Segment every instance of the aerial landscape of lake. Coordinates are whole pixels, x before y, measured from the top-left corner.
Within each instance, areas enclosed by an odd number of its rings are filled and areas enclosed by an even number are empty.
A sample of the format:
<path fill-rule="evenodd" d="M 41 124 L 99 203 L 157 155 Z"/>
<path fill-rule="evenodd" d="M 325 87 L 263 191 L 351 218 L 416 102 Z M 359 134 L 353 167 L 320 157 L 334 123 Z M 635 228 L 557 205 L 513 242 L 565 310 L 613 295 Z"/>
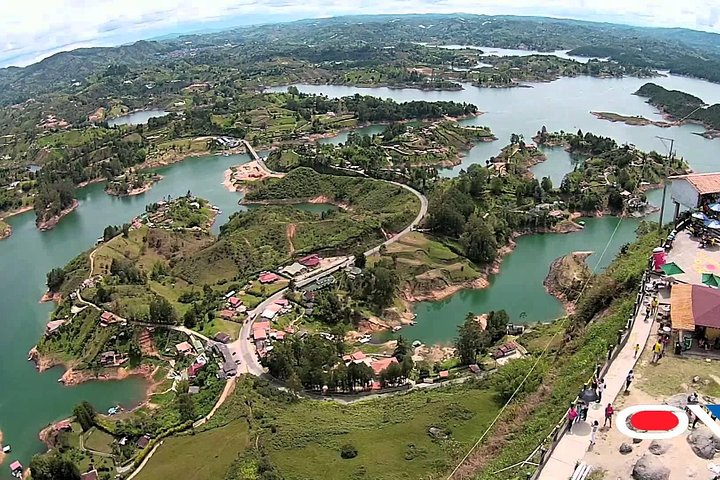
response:
<path fill-rule="evenodd" d="M 80 252 L 90 248 L 106 226 L 121 224 L 143 211 L 146 204 L 171 196 L 177 197 L 188 191 L 207 199 L 223 211 L 213 226 L 215 233 L 239 207 L 240 194 L 229 192 L 222 184 L 224 171 L 233 165 L 250 160 L 245 155 L 195 157 L 157 170 L 165 177 L 148 192 L 139 196 L 119 198 L 107 195 L 100 183 L 78 190 L 79 208 L 62 220 L 56 228 L 44 233 L 36 229 L 32 212 L 8 218 L 14 234 L 0 244 L 0 268 L 13 274 L 0 275 L 0 301 L 4 307 L 0 337 L 2 398 L 0 408 L 5 437 L 12 440 L 14 453 L 25 460 L 43 448 L 36 435 L 42 427 L 67 415 L 79 401 L 88 399 L 102 411 L 117 403 L 130 408 L 144 398 L 146 383 L 137 377 L 120 382 L 95 382 L 67 388 L 56 382 L 63 372 L 57 368 L 38 375 L 26 355 L 41 335 L 53 306 L 37 303 L 45 289 L 45 274 L 54 267 L 62 266 Z M 628 125 L 599 120 L 590 111 L 605 111 L 662 120 L 659 111 L 632 93 L 649 80 L 643 78 L 601 79 L 583 76 L 536 84 L 532 88 L 482 89 L 467 85 L 461 91 L 431 91 L 322 85 L 296 85 L 300 91 L 336 97 L 357 94 L 370 95 L 402 101 L 417 100 L 451 100 L 476 104 L 484 114 L 461 121 L 467 125 L 488 125 L 499 140 L 475 145 L 464 157 L 459 166 L 441 171 L 443 176 L 455 176 L 473 163 L 483 163 L 507 144 L 512 133 L 522 134 L 527 142 L 543 125 L 550 131 L 587 131 L 667 155 L 671 137 L 678 156 L 684 157 L 696 173 L 720 170 L 720 140 L 710 140 L 695 134 L 705 131 L 702 126 L 689 124 L 667 128 Z M 584 231 L 568 234 L 538 234 L 519 237 L 515 250 L 505 258 L 499 274 L 492 276 L 488 289 L 464 290 L 443 301 L 416 303 L 417 325 L 403 329 L 403 336 L 427 343 L 450 343 L 467 313 L 505 308 L 514 322 L 550 321 L 564 314 L 561 303 L 546 292 L 542 284 L 549 265 L 556 258 L 579 249 L 597 252 L 587 260 L 592 268 L 608 266 L 621 246 L 633 240 L 639 219 L 587 218 Z M 651 79 L 657 84 L 693 94 L 710 103 L 720 102 L 720 85 L 674 75 Z M 557 187 L 578 160 L 560 148 L 545 148 L 548 160 L 532 168 L 537 177 L 549 176 Z M 111 125 L 143 123 L 166 112 L 159 110 L 139 111 L 114 120 Z M 381 133 L 383 126 L 373 125 L 360 129 L 363 134 Z M 322 142 L 345 142 L 346 132 Z M 302 205 L 304 209 L 321 212 L 328 207 Z M 652 203 L 658 204 L 659 192 L 649 194 Z"/>

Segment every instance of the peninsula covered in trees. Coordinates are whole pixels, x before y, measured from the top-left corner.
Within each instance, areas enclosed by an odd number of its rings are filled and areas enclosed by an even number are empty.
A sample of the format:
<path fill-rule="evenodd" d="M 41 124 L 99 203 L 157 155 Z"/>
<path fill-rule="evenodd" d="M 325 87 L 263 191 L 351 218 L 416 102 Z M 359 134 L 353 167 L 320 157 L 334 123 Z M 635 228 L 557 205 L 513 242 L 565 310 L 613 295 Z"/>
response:
<path fill-rule="evenodd" d="M 712 138 L 720 136 L 720 104 L 708 105 L 700 98 L 678 90 L 669 90 L 653 83 L 646 83 L 634 94 L 648 98 L 647 102 L 655 106 L 668 115 L 675 121 L 695 122 L 703 125 L 710 130 L 702 135 Z"/>

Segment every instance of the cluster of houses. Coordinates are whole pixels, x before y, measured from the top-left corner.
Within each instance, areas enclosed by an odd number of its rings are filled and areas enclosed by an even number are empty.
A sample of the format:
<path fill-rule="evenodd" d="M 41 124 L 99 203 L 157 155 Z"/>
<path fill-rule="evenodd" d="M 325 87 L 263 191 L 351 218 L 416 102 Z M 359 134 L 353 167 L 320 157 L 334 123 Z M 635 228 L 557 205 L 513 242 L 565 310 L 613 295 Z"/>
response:
<path fill-rule="evenodd" d="M 107 351 L 101 353 L 99 359 L 100 365 L 104 367 L 117 367 L 128 361 L 128 356 L 114 351 Z"/>
<path fill-rule="evenodd" d="M 42 128 L 47 130 L 60 129 L 65 129 L 71 126 L 66 120 L 56 118 L 55 115 L 50 114 L 37 125 L 37 127 Z"/>
<path fill-rule="evenodd" d="M 233 320 L 239 315 L 247 313 L 247 306 L 245 306 L 240 298 L 236 296 L 236 291 L 230 291 L 225 296 L 225 307 L 220 313 L 222 319 L 229 320 Z"/>
<path fill-rule="evenodd" d="M 220 137 L 215 137 L 214 141 L 220 146 L 224 148 L 235 148 L 239 146 L 242 142 L 242 140 L 236 138 L 223 136 L 218 136 Z"/>
<path fill-rule="evenodd" d="M 292 278 L 296 277 L 302 274 L 320 267 L 321 259 L 316 253 L 302 258 L 292 264 L 281 269 L 280 272 L 287 275 Z"/>

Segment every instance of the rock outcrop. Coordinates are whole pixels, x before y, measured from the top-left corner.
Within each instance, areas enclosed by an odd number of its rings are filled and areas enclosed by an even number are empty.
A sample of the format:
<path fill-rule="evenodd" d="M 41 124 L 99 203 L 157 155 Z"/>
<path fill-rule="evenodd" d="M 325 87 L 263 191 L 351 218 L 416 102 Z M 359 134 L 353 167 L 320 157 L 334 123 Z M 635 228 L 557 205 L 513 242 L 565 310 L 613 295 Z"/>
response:
<path fill-rule="evenodd" d="M 655 455 L 662 455 L 666 453 L 670 448 L 671 446 L 668 442 L 655 440 L 650 444 L 648 451 Z"/>
<path fill-rule="evenodd" d="M 670 469 L 656 456 L 646 453 L 638 460 L 633 468 L 632 477 L 635 480 L 669 480 L 670 474 Z"/>
<path fill-rule="evenodd" d="M 695 454 L 699 457 L 705 459 L 713 459 L 718 451 L 720 451 L 720 439 L 716 437 L 706 428 L 699 428 L 688 435 L 687 440 Z"/>
<path fill-rule="evenodd" d="M 633 451 L 633 447 L 630 445 L 626 443 L 622 443 L 620 447 L 619 448 L 619 452 L 624 455 L 631 453 Z"/>

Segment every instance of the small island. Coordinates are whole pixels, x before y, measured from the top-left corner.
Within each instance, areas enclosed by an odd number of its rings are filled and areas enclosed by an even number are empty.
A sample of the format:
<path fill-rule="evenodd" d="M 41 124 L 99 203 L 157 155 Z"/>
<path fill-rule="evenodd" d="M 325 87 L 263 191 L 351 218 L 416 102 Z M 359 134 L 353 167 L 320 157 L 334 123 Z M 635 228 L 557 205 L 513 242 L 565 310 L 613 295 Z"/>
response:
<path fill-rule="evenodd" d="M 674 125 L 672 122 L 664 121 L 654 121 L 639 115 L 635 116 L 629 116 L 608 112 L 594 112 L 589 112 L 598 119 L 605 120 L 612 122 L 620 122 L 632 126 L 641 126 L 652 125 L 664 128 L 670 127 Z"/>
<path fill-rule="evenodd" d="M 128 172 L 113 178 L 106 183 L 105 190 L 109 195 L 118 196 L 132 196 L 141 194 L 150 190 L 154 184 L 162 179 L 162 176 L 154 173 L 138 172 L 130 168 Z"/>
<path fill-rule="evenodd" d="M 634 94 L 646 98 L 647 102 L 661 110 L 674 124 L 685 122 L 703 125 L 708 130 L 698 135 L 711 139 L 720 137 L 720 104 L 708 105 L 700 98 L 678 90 L 669 90 L 653 83 L 646 83 Z"/>

